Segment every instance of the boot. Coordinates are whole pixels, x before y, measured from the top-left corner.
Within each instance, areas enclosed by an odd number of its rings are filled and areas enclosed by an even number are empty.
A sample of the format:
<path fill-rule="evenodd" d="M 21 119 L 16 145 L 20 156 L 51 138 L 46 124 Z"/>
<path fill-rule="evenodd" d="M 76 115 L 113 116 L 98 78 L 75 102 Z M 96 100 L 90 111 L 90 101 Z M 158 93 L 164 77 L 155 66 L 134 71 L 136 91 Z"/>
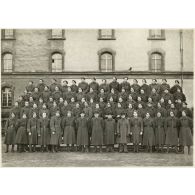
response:
<path fill-rule="evenodd" d="M 169 149 L 170 150 L 168 145 L 167 148 L 167 153 L 169 153 Z"/>
<path fill-rule="evenodd" d="M 190 151 L 191 147 L 189 145 L 188 147 L 188 155 L 190 155 Z"/>
<path fill-rule="evenodd" d="M 152 146 L 150 146 L 150 153 L 152 153 Z"/>
<path fill-rule="evenodd" d="M 182 154 L 184 154 L 184 146 L 181 146 L 180 149 Z"/>
<path fill-rule="evenodd" d="M 109 152 L 110 150 L 109 146 L 106 146 L 106 152 Z"/>
<path fill-rule="evenodd" d="M 11 153 L 12 152 L 13 154 L 14 150 L 14 145 L 12 145 Z"/>
<path fill-rule="evenodd" d="M 124 153 L 128 153 L 127 146 L 127 144 L 124 144 Z"/>
<path fill-rule="evenodd" d="M 36 145 L 34 145 L 33 148 L 33 152 L 36 152 Z"/>
<path fill-rule="evenodd" d="M 122 144 L 119 144 L 119 153 L 122 153 L 123 152 L 123 148 Z"/>
<path fill-rule="evenodd" d="M 71 147 L 67 146 L 67 152 L 70 152 L 70 148 Z"/>
<path fill-rule="evenodd" d="M 81 146 L 81 152 L 85 152 L 85 150 L 84 146 Z"/>
<path fill-rule="evenodd" d="M 97 151 L 97 146 L 94 146 L 94 153 L 98 152 Z"/>
<path fill-rule="evenodd" d="M 102 153 L 102 146 L 100 146 L 100 153 Z"/>
<path fill-rule="evenodd" d="M 73 146 L 75 145 L 72 145 L 71 150 L 73 153 L 75 149 L 76 152 L 75 148 L 77 148 Z"/>
<path fill-rule="evenodd" d="M 46 152 L 49 152 L 49 148 L 47 144 L 46 147 Z"/>
<path fill-rule="evenodd" d="M 179 147 L 175 146 L 175 153 L 178 154 L 178 148 Z"/>
<path fill-rule="evenodd" d="M 136 144 L 134 144 L 133 147 L 134 147 L 133 152 L 136 153 Z"/>
<path fill-rule="evenodd" d="M 44 146 L 42 144 L 41 148 L 41 152 L 44 152 Z"/>
<path fill-rule="evenodd" d="M 86 147 L 84 148 L 86 153 L 90 152 L 89 151 L 88 146 L 84 146 Z"/>
<path fill-rule="evenodd" d="M 51 152 L 54 153 L 55 152 L 54 149 L 54 145 L 52 145 L 51 148 Z"/>
<path fill-rule="evenodd" d="M 20 144 L 19 147 L 19 152 L 22 153 L 23 151 L 23 145 Z"/>
<path fill-rule="evenodd" d="M 58 146 L 55 146 L 54 149 L 57 154 L 58 151 Z"/>
<path fill-rule="evenodd" d="M 29 152 L 32 152 L 32 145 L 30 143 L 29 148 Z"/>
<path fill-rule="evenodd" d="M 5 153 L 8 153 L 9 147 L 9 145 L 6 145 L 6 149 Z"/>
<path fill-rule="evenodd" d="M 137 144 L 136 147 L 136 152 L 139 153 L 139 144 Z"/>
<path fill-rule="evenodd" d="M 114 145 L 110 146 L 110 152 L 114 152 L 114 146 L 112 146 Z"/>

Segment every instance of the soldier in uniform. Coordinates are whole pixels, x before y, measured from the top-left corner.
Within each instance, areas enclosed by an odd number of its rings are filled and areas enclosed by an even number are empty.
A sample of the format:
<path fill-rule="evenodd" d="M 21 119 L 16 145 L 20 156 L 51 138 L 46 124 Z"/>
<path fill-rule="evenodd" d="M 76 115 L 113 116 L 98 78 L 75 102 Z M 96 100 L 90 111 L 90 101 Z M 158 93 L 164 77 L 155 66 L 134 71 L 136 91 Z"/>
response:
<path fill-rule="evenodd" d="M 108 113 L 107 118 L 105 120 L 105 139 L 106 151 L 109 152 L 113 152 L 114 150 L 114 140 L 116 132 L 116 123 L 114 119 L 112 117 L 112 113 Z"/>
<path fill-rule="evenodd" d="M 36 86 L 38 89 L 38 91 L 42 93 L 43 92 L 46 85 L 45 84 L 43 79 L 40 79 L 38 85 Z"/>
<path fill-rule="evenodd" d="M 25 101 L 25 105 L 22 109 L 21 107 L 20 117 L 22 118 L 23 114 L 26 114 L 26 117 L 29 118 L 30 111 L 29 102 L 27 101 Z"/>
<path fill-rule="evenodd" d="M 116 92 L 115 91 L 113 87 L 110 92 L 111 93 L 108 93 L 107 97 L 108 101 L 112 96 L 114 102 L 117 102 L 118 98 L 118 93 Z"/>
<path fill-rule="evenodd" d="M 156 145 L 155 144 L 155 140 L 154 127 L 154 120 L 150 117 L 150 113 L 148 112 L 146 112 L 146 116 L 143 120 L 143 125 L 144 129 L 143 134 L 143 145 L 146 146 L 147 146 L 147 150 L 148 152 L 152 152 L 152 146 Z"/>
<path fill-rule="evenodd" d="M 134 111 L 132 119 L 131 117 L 129 121 L 130 125 L 130 133 L 133 139 L 132 138 L 134 147 L 134 152 L 139 152 L 140 134 L 141 136 L 143 132 L 143 121 L 141 117 L 138 117 L 138 115 L 137 111 Z"/>
<path fill-rule="evenodd" d="M 71 91 L 75 93 L 79 92 L 78 91 L 78 86 L 76 85 L 76 81 L 74 80 L 72 80 L 72 85 L 69 87 L 71 87 Z"/>
<path fill-rule="evenodd" d="M 144 89 L 141 88 L 140 90 L 140 94 L 139 95 L 142 99 L 142 101 L 146 103 L 148 99 L 148 96 L 144 90 Z"/>
<path fill-rule="evenodd" d="M 99 95 L 98 93 L 98 98 L 103 98 L 103 101 L 106 102 L 107 100 L 107 95 L 104 91 L 104 89 L 101 89 Z"/>
<path fill-rule="evenodd" d="M 29 151 L 31 152 L 35 152 L 36 150 L 36 146 L 38 142 L 38 122 L 37 113 L 35 112 L 32 113 L 32 119 L 31 117 L 28 121 L 27 128 L 28 135 L 29 145 Z"/>
<path fill-rule="evenodd" d="M 125 101 L 127 101 L 128 95 L 129 95 L 125 88 L 123 87 L 122 86 L 121 91 L 118 96 L 123 97 L 121 98 Z"/>
<path fill-rule="evenodd" d="M 78 88 L 81 88 L 84 94 L 86 94 L 88 92 L 89 88 L 89 86 L 87 82 L 86 83 L 84 76 L 82 79 L 81 77 L 81 81 L 78 85 Z"/>
<path fill-rule="evenodd" d="M 178 84 L 180 84 L 179 81 L 180 80 L 175 80 L 175 84 L 172 88 L 171 86 L 170 93 L 173 94 L 178 90 L 176 89 L 180 89 L 181 93 L 182 91 L 182 87 Z"/>
<path fill-rule="evenodd" d="M 61 93 L 62 91 L 62 95 L 67 93 L 68 89 L 68 81 L 64 80 L 62 80 L 61 82 L 60 89 Z"/>
<path fill-rule="evenodd" d="M 92 130 L 91 143 L 94 147 L 94 152 L 97 152 L 97 147 L 99 147 L 101 153 L 102 151 L 103 140 L 104 126 L 104 121 L 102 117 L 99 117 L 99 112 L 95 111 L 94 116 L 91 120 L 91 126 Z"/>
<path fill-rule="evenodd" d="M 55 116 L 56 112 L 60 110 L 55 100 L 53 103 L 53 104 L 52 108 L 51 106 L 49 110 L 50 112 L 50 117 L 51 117 Z"/>
<path fill-rule="evenodd" d="M 105 89 L 104 90 L 105 93 L 109 93 L 110 91 L 109 83 L 108 85 L 106 79 L 102 79 L 102 82 L 99 87 L 99 91 L 101 91 L 101 89 Z"/>
<path fill-rule="evenodd" d="M 51 117 L 50 123 L 50 127 L 51 133 L 50 131 L 51 136 L 50 141 L 50 145 L 52 146 L 51 150 L 54 154 L 54 152 L 58 152 L 58 147 L 60 146 L 62 137 L 62 123 L 60 115 L 60 112 L 58 111 L 57 110 L 55 116 Z"/>
<path fill-rule="evenodd" d="M 157 146 L 157 151 L 160 152 L 160 151 L 163 152 L 163 148 L 165 141 L 165 119 L 166 118 L 162 117 L 161 112 L 157 112 L 156 117 L 154 120 L 154 124 L 155 138 L 155 146 Z"/>
<path fill-rule="evenodd" d="M 161 94 L 166 90 L 168 90 L 169 92 L 170 88 L 170 85 L 168 84 L 166 79 L 162 79 L 162 82 L 160 86 L 160 94 Z"/>
<path fill-rule="evenodd" d="M 66 93 L 63 93 L 63 99 L 67 100 L 68 103 L 72 100 L 70 99 L 74 97 L 76 100 L 76 95 L 78 91 L 78 90 L 77 88 L 77 92 L 73 92 L 71 87 L 68 86 L 67 91 Z"/>
<path fill-rule="evenodd" d="M 146 95 L 149 95 L 150 92 L 149 87 L 147 84 L 147 83 L 146 79 L 142 79 L 142 85 L 140 87 L 140 93 L 142 89 Z"/>
<path fill-rule="evenodd" d="M 117 92 L 119 92 L 119 84 L 116 77 L 113 77 L 113 79 L 111 83 L 109 84 L 109 88 L 112 89 L 112 88 Z"/>
<path fill-rule="evenodd" d="M 127 144 L 128 140 L 127 137 L 130 136 L 130 128 L 129 121 L 127 118 L 126 120 L 125 113 L 126 112 L 122 112 L 121 114 L 121 118 L 118 120 L 117 125 L 117 133 L 119 140 L 118 138 L 119 146 L 119 151 L 120 153 L 123 152 L 127 153 L 128 152 L 127 148 Z"/>
<path fill-rule="evenodd" d="M 9 145 L 12 145 L 12 150 L 10 151 L 14 152 L 15 139 L 16 135 L 16 126 L 17 120 L 16 116 L 14 112 L 11 112 L 10 117 L 6 122 L 5 127 L 5 139 L 4 144 L 6 144 L 6 149 L 5 153 L 7 153 L 9 150 Z"/>
<path fill-rule="evenodd" d="M 128 81 L 128 77 L 124 77 L 123 81 L 120 85 L 120 90 L 121 92 L 123 87 L 124 89 L 127 93 L 130 92 L 130 87 L 131 89 L 130 83 Z"/>
<path fill-rule="evenodd" d="M 82 112 L 84 112 L 85 116 L 89 119 L 91 119 L 93 115 L 93 110 L 92 109 L 86 101 L 84 104 L 84 107 Z"/>
<path fill-rule="evenodd" d="M 48 87 L 46 86 L 45 85 L 44 90 L 42 93 L 42 97 L 44 102 L 48 102 L 50 95 L 51 97 L 51 92 L 50 92 Z"/>
<path fill-rule="evenodd" d="M 184 94 L 179 87 L 178 89 L 177 87 L 177 90 L 173 95 L 174 102 L 175 101 L 179 99 L 181 99 L 182 102 L 185 102 L 186 100 L 186 98 Z"/>
<path fill-rule="evenodd" d="M 28 94 L 30 94 L 34 91 L 35 85 L 34 87 L 33 81 L 29 81 L 29 82 L 25 89 L 27 90 Z"/>
<path fill-rule="evenodd" d="M 86 95 L 83 91 L 82 88 L 79 87 L 78 89 L 78 93 L 76 95 L 76 99 L 79 103 L 81 100 L 81 99 L 86 97 Z"/>
<path fill-rule="evenodd" d="M 38 145 L 42 146 L 41 147 L 41 152 L 44 152 L 45 148 L 47 153 L 48 151 L 49 153 L 49 147 L 48 147 L 50 143 L 50 121 L 45 112 L 44 113 L 43 111 L 42 116 L 38 121 Z"/>
<path fill-rule="evenodd" d="M 96 78 L 92 78 L 92 80 L 90 84 L 89 83 L 89 88 L 92 88 L 95 93 L 96 91 L 96 94 L 99 90 L 99 85 L 96 81 Z"/>
<path fill-rule="evenodd" d="M 160 91 L 160 85 L 158 84 L 156 79 L 152 79 L 152 82 L 149 86 L 149 95 L 154 87 L 156 89 L 156 93 L 158 93 L 159 95 Z"/>
<path fill-rule="evenodd" d="M 33 113 L 36 113 L 37 119 L 39 116 L 39 110 L 36 103 L 34 103 L 32 108 L 30 108 L 29 118 L 31 119 L 33 117 Z"/>
<path fill-rule="evenodd" d="M 41 93 L 40 93 L 38 88 L 36 87 L 35 87 L 33 92 L 32 93 L 33 100 L 37 103 L 38 103 L 38 101 L 41 95 Z"/>
<path fill-rule="evenodd" d="M 56 87 L 60 88 L 60 85 L 58 84 L 56 79 L 54 77 L 52 80 L 52 83 L 49 88 L 50 88 L 51 93 L 53 93 L 55 91 Z"/>
<path fill-rule="evenodd" d="M 21 108 L 19 106 L 18 102 L 16 101 L 13 108 L 12 107 L 10 113 L 14 113 L 16 119 L 20 118 Z"/>
<path fill-rule="evenodd" d="M 138 80 L 137 79 L 133 79 L 133 85 L 132 83 L 131 88 L 133 88 L 135 93 L 138 94 L 140 93 L 140 85 L 138 84 Z"/>
<path fill-rule="evenodd" d="M 165 143 L 167 146 L 167 153 L 169 153 L 170 146 L 175 147 L 175 152 L 178 153 L 178 147 L 177 149 L 178 143 L 178 135 L 179 121 L 175 116 L 173 111 L 170 111 L 170 113 L 169 117 L 166 118 L 165 123 L 165 130 L 166 136 Z"/>
<path fill-rule="evenodd" d="M 91 97 L 94 101 L 97 101 L 97 91 L 94 91 L 94 89 L 90 87 L 89 93 L 88 91 L 86 98 L 88 102 L 89 100 L 90 102 Z"/>
<path fill-rule="evenodd" d="M 47 106 L 46 103 L 43 103 L 42 107 L 39 111 L 39 118 L 42 118 L 44 112 L 45 114 L 46 112 L 46 117 L 49 118 L 50 118 L 50 112 L 48 108 L 47 110 Z"/>
<path fill-rule="evenodd" d="M 52 94 L 54 101 L 59 102 L 59 98 L 62 97 L 62 92 L 60 91 L 58 85 L 57 87 L 56 85 L 55 90 Z"/>
<path fill-rule="evenodd" d="M 54 97 L 49 97 L 49 101 L 45 103 L 47 103 L 48 110 L 49 109 L 53 106 L 53 101 L 54 103 L 53 98 Z"/>

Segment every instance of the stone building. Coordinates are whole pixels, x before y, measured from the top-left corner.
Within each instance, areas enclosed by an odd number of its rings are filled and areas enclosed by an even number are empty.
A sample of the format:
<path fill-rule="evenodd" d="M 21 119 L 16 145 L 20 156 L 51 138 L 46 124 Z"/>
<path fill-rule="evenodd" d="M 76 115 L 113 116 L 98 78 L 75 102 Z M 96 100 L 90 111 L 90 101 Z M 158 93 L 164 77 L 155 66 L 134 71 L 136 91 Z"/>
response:
<path fill-rule="evenodd" d="M 117 76 L 119 80 L 128 75 L 131 84 L 133 78 L 141 79 L 146 78 L 150 84 L 152 78 L 156 78 L 160 83 L 162 78 L 166 78 L 172 86 L 175 79 L 181 80 L 189 107 L 193 107 L 193 30 L 165 29 L 95 29 L 9 29 L 5 29 L 1 31 L 1 76 L 2 110 L 5 116 L 14 102 L 23 92 L 29 80 L 32 80 L 36 84 L 40 78 L 44 79 L 46 84 L 50 85 L 51 78 L 55 78 L 60 82 L 61 78 L 69 81 L 73 79 L 78 80 L 84 75 L 88 80 L 93 77 L 97 78 L 98 82 L 103 78 L 111 79 L 113 75 Z"/>

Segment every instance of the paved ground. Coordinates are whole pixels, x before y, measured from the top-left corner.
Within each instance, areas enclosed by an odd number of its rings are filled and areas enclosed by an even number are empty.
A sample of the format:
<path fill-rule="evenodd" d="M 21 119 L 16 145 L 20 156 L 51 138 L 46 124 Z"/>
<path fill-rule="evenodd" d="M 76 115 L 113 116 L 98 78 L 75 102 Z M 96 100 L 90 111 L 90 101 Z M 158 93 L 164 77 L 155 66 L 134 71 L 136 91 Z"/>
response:
<path fill-rule="evenodd" d="M 157 153 L 135 153 L 129 152 L 131 153 L 120 153 L 116 152 L 110 153 L 88 153 L 74 152 L 66 153 L 68 152 L 50 153 L 42 153 L 38 152 L 34 153 L 16 153 L 18 152 L 12 153 L 4 153 L 5 147 L 3 144 L 2 149 L 2 166 L 5 167 L 107 167 L 112 166 L 116 167 L 139 166 L 193 166 L 193 155 L 183 154 L 177 154 L 171 153 L 167 154 L 165 153 L 161 154 Z"/>

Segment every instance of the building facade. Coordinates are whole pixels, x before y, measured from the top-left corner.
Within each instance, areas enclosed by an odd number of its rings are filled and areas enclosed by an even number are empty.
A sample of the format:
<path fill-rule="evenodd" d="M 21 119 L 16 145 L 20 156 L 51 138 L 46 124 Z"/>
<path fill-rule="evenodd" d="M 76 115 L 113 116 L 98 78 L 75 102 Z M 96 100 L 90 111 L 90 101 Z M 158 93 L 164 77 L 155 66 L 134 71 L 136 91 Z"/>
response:
<path fill-rule="evenodd" d="M 7 113 L 14 102 L 23 92 L 29 80 L 32 80 L 36 84 L 40 78 L 44 79 L 46 84 L 50 85 L 51 78 L 55 78 L 60 81 L 62 79 L 70 80 L 72 79 L 79 80 L 82 75 L 89 79 L 93 77 L 97 78 L 98 82 L 103 78 L 111 79 L 113 75 L 118 77 L 120 81 L 124 76 L 128 76 L 131 84 L 133 78 L 141 79 L 146 78 L 150 84 L 152 78 L 156 78 L 160 82 L 162 78 L 166 78 L 172 86 L 175 79 L 181 80 L 188 101 L 189 107 L 193 107 L 193 30 L 165 29 L 71 29 L 7 29 L 1 30 L 1 69 L 2 73 L 1 100 L 2 112 Z"/>

